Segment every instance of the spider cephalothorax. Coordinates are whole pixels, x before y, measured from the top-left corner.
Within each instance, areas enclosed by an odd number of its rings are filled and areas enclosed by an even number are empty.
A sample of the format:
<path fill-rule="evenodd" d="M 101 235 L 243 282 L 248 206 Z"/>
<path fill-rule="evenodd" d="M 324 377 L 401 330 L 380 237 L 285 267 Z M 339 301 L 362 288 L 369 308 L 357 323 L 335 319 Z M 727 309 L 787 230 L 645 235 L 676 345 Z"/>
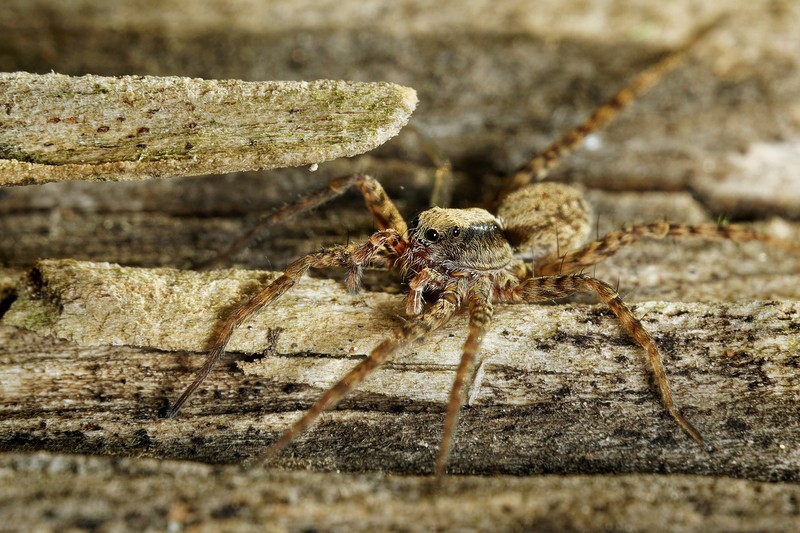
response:
<path fill-rule="evenodd" d="M 493 282 L 499 277 L 507 277 L 505 272 L 514 259 L 512 249 L 504 235 L 500 220 L 486 210 L 478 208 L 464 209 L 446 209 L 435 207 L 419 214 L 413 221 L 408 233 L 408 245 L 399 260 L 404 273 L 409 279 L 409 295 L 407 309 L 408 314 L 417 315 L 422 311 L 423 297 L 430 300 L 435 298 L 451 284 L 455 290 L 451 289 L 460 302 L 466 295 L 462 293 L 469 288 L 471 280 L 484 276 Z M 461 283 L 453 283 L 458 279 Z"/>
<path fill-rule="evenodd" d="M 400 269 L 408 282 L 407 319 L 323 395 L 266 451 L 266 456 L 275 455 L 342 398 L 401 347 L 444 325 L 456 312 L 467 312 L 469 324 L 462 355 L 450 393 L 435 470 L 438 475 L 444 472 L 466 388 L 482 342 L 492 320 L 494 302 L 517 304 L 541 302 L 566 297 L 578 292 L 591 292 L 612 311 L 623 328 L 647 354 L 664 407 L 673 418 L 696 442 L 703 442 L 698 432 L 679 412 L 672 397 L 659 351 L 649 333 L 608 284 L 584 273 L 585 269 L 615 254 L 620 248 L 644 237 L 688 236 L 739 241 L 760 240 L 768 243 L 788 245 L 747 227 L 706 225 L 691 226 L 661 222 L 631 226 L 582 245 L 591 226 L 591 212 L 581 193 L 570 186 L 553 183 L 529 184 L 534 179 L 543 179 L 559 158 L 580 145 L 585 136 L 602 126 L 665 73 L 675 67 L 688 47 L 683 47 L 644 72 L 580 126 L 571 131 L 511 176 L 494 205 L 497 216 L 484 209 L 445 209 L 434 207 L 419 214 L 412 222 L 410 229 L 379 183 L 369 176 L 355 175 L 334 179 L 326 187 L 303 198 L 283 211 L 289 215 L 320 204 L 354 186 L 360 190 L 378 230 L 362 243 L 327 247 L 294 261 L 278 278 L 227 317 L 212 338 L 211 352 L 196 378 L 167 414 L 174 417 L 188 398 L 206 378 L 224 350 L 236 327 L 251 315 L 268 306 L 296 284 L 309 268 L 341 267 L 348 272 L 347 284 L 353 291 L 359 288 L 363 268 L 374 267 Z M 534 262 L 523 264 L 522 257 Z"/>
<path fill-rule="evenodd" d="M 459 209 L 446 209 L 435 207 L 421 213 L 415 218 L 409 231 L 410 250 L 412 257 L 406 257 L 406 269 L 412 272 L 418 272 L 422 268 L 433 268 L 452 271 L 466 269 L 481 271 L 498 270 L 506 267 L 513 259 L 513 252 L 505 236 L 500 220 L 489 212 L 481 208 Z"/>

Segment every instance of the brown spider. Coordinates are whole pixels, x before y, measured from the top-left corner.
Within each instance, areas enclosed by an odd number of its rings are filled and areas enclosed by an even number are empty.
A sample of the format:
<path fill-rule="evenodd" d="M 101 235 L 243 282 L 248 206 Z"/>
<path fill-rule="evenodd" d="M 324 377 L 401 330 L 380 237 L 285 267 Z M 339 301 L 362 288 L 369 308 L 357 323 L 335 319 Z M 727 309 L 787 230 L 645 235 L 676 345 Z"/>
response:
<path fill-rule="evenodd" d="M 648 332 L 610 285 L 582 272 L 642 237 L 689 236 L 744 241 L 757 240 L 785 246 L 794 246 L 742 226 L 685 225 L 662 222 L 636 225 L 580 246 L 588 236 L 592 215 L 581 193 L 566 184 L 529 182 L 543 179 L 562 157 L 579 146 L 588 134 L 604 126 L 622 109 L 674 68 L 705 29 L 688 43 L 643 72 L 590 117 L 512 175 L 496 201 L 496 216 L 481 208 L 461 209 L 430 208 L 416 216 L 409 227 L 376 179 L 361 174 L 334 179 L 327 186 L 272 215 L 262 227 L 328 201 L 354 185 L 361 191 L 378 230 L 364 243 L 327 247 L 294 261 L 272 283 L 231 314 L 216 333 L 209 356 L 195 379 L 167 413 L 173 418 L 217 363 L 235 329 L 247 319 L 285 294 L 310 268 L 341 267 L 348 270 L 347 285 L 352 292 L 359 288 L 364 267 L 399 269 L 409 282 L 406 310 L 410 318 L 317 400 L 261 457 L 266 459 L 278 453 L 325 411 L 330 409 L 397 350 L 445 324 L 456 313 L 466 308 L 469 316 L 468 333 L 450 394 L 435 469 L 436 476 L 444 474 L 461 406 L 483 337 L 492 323 L 493 303 L 534 303 L 563 298 L 580 291 L 593 293 L 613 311 L 622 326 L 647 353 L 663 404 L 670 415 L 697 443 L 702 444 L 700 433 L 681 415 L 673 400 L 659 350 Z M 533 264 L 522 259 L 521 252 L 533 250 Z M 224 256 L 230 256 L 242 247 L 242 241 Z"/>

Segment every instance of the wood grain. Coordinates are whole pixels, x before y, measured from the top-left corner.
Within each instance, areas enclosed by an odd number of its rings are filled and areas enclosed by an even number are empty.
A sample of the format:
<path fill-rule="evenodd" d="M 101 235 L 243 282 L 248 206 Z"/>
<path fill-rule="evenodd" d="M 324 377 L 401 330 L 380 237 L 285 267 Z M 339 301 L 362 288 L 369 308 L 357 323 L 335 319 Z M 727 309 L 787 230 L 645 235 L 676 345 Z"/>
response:
<path fill-rule="evenodd" d="M 373 473 L 334 476 L 315 472 L 241 471 L 237 468 L 147 459 L 122 459 L 43 454 L 0 454 L 0 475 L 11 482 L 0 485 L 0 499 L 17 502 L 4 513 L 8 523 L 25 524 L 32 529 L 158 530 L 229 531 L 498 531 L 661 531 L 667 523 L 672 531 L 795 531 L 800 525 L 797 502 L 800 495 L 798 485 L 684 475 L 659 476 L 636 474 L 611 476 L 449 477 L 437 489 L 430 478 L 389 476 Z"/>
<path fill-rule="evenodd" d="M 800 184 L 791 169 L 800 166 L 800 126 L 796 103 L 800 98 L 800 71 L 797 67 L 797 51 L 800 47 L 800 4 L 792 0 L 724 0 L 702 5 L 690 0 L 662 3 L 644 0 L 633 10 L 627 0 L 594 0 L 590 3 L 539 0 L 534 9 L 525 1 L 507 1 L 487 6 L 486 0 L 456 0 L 428 3 L 410 0 L 365 10 L 360 2 L 217 0 L 138 0 L 111 6 L 91 0 L 6 0 L 0 27 L 7 46 L 0 52 L 0 71 L 56 72 L 74 75 L 89 73 L 110 76 L 133 74 L 252 80 L 312 80 L 317 79 L 386 80 L 415 88 L 421 101 L 412 121 L 441 147 L 457 168 L 466 170 L 474 181 L 508 173 L 569 128 L 576 125 L 637 72 L 686 39 L 699 26 L 727 13 L 726 22 L 694 50 L 688 62 L 629 110 L 624 117 L 593 139 L 592 148 L 572 155 L 556 177 L 610 190 L 689 190 L 722 216 L 758 218 L 773 215 L 800 217 Z M 389 144 L 384 151 L 404 159 L 426 160 L 413 138 Z"/>
<path fill-rule="evenodd" d="M 216 325 L 228 310 L 274 274 L 245 271 L 192 272 L 169 269 L 141 269 L 71 261 L 40 262 L 27 289 L 4 316 L 3 448 L 85 451 L 231 463 L 257 453 L 349 368 L 400 323 L 403 302 L 400 296 L 383 293 L 348 294 L 340 284 L 326 280 L 305 279 L 296 290 L 240 328 L 229 347 L 251 356 L 232 356 L 216 370 L 177 420 L 161 420 L 159 414 L 188 382 Z M 683 434 L 661 408 L 640 349 L 621 332 L 613 316 L 600 305 L 500 306 L 484 344 L 482 368 L 460 427 L 450 471 L 471 474 L 583 472 L 676 472 L 793 481 L 800 479 L 800 418 L 796 417 L 800 390 L 797 383 L 800 308 L 796 302 L 753 302 L 719 304 L 646 302 L 634 307 L 661 347 L 679 405 L 703 433 L 710 447 L 705 451 Z M 374 470 L 421 474 L 430 472 L 447 395 L 463 341 L 465 323 L 463 317 L 399 354 L 279 458 L 278 464 L 350 471 Z M 75 341 L 47 340 L 16 325 Z M 275 343 L 269 343 L 268 331 L 283 328 Z"/>
<path fill-rule="evenodd" d="M 663 414 L 641 355 L 604 311 L 585 300 L 558 306 L 498 309 L 518 343 L 503 340 L 503 327 L 491 331 L 508 352 L 493 354 L 458 437 L 451 472 L 483 473 L 474 477 L 448 475 L 439 494 L 427 490 L 432 481 L 403 474 L 430 472 L 441 428 L 444 398 L 463 332 L 462 322 L 403 353 L 268 467 L 241 472 L 233 463 L 264 448 L 340 371 L 371 347 L 370 327 L 393 327 L 402 313 L 400 282 L 370 272 L 370 294 L 339 297 L 336 284 L 306 282 L 300 288 L 339 299 L 335 306 L 314 297 L 278 340 L 285 345 L 264 357 L 231 353 L 181 418 L 167 424 L 158 415 L 180 392 L 202 360 L 202 353 L 104 345 L 89 348 L 7 325 L 2 328 L 3 455 L 0 459 L 0 529 L 261 530 L 710 531 L 798 530 L 797 368 L 789 360 L 797 321 L 792 308 L 800 299 L 798 255 L 762 246 L 671 241 L 639 243 L 591 272 L 616 286 L 658 338 L 679 403 L 715 449 L 700 450 Z M 597 234 L 651 220 L 694 223 L 744 219 L 779 237 L 800 242 L 799 224 L 777 218 L 800 214 L 797 177 L 800 5 L 792 0 L 639 2 L 635 10 L 624 0 L 511 2 L 403 0 L 368 9 L 362 1 L 140 0 L 103 4 L 89 0 L 7 0 L 1 18 L 0 70 L 254 80 L 386 79 L 417 89 L 420 99 L 413 122 L 454 163 L 456 207 L 478 206 L 502 176 L 586 116 L 631 76 L 683 41 L 699 24 L 730 11 L 727 23 L 694 50 L 689 61 L 560 167 L 554 178 L 583 184 L 598 217 Z M 262 215 L 337 176 L 359 170 L 377 176 L 408 219 L 429 204 L 432 169 L 418 139 L 406 127 L 396 139 L 367 156 L 324 163 L 315 174 L 301 168 L 210 177 L 101 183 L 76 181 L 2 189 L 0 202 L 0 311 L 4 312 L 38 258 L 65 258 L 151 268 L 181 267 L 208 259 L 251 228 Z M 304 252 L 369 235 L 373 224 L 354 193 L 278 228 L 234 260 L 239 268 L 279 270 Z M 288 343 L 308 323 L 300 319 L 326 309 L 362 314 L 333 337 L 356 353 L 300 353 Z M 265 275 L 233 272 L 234 285 L 247 292 Z M 257 322 L 249 334 L 255 351 L 270 345 Z M 518 364 L 511 363 L 518 345 L 532 348 Z M 372 308 L 349 305 L 374 299 L 386 304 Z M 196 332 L 191 341 L 200 346 L 210 332 Z M 342 272 L 320 273 L 338 280 Z"/>
<path fill-rule="evenodd" d="M 394 136 L 405 125 L 417 102 L 415 90 L 388 83 L 359 83 L 335 81 L 299 82 L 255 82 L 143 76 L 106 77 L 91 75 L 75 77 L 52 73 L 39 75 L 21 72 L 0 74 L 0 99 L 6 112 L 0 114 L 0 185 L 14 185 L 78 179 L 121 180 L 223 173 L 312 164 L 369 151 Z"/>

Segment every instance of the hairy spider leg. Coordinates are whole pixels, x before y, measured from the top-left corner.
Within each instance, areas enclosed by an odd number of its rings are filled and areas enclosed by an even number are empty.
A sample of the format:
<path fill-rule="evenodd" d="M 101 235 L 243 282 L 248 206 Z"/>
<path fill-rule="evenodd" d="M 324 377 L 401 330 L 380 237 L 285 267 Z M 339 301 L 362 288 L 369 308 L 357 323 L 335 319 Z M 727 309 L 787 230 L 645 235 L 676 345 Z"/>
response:
<path fill-rule="evenodd" d="M 729 225 L 723 226 L 712 224 L 691 225 L 670 223 L 661 221 L 636 225 L 609 233 L 603 237 L 588 243 L 577 249 L 566 253 L 560 256 L 556 254 L 540 259 L 535 266 L 535 276 L 544 276 L 577 273 L 614 255 L 623 247 L 631 244 L 642 238 L 664 239 L 670 237 L 690 237 L 703 239 L 728 240 L 735 242 L 745 242 L 758 241 L 771 245 L 800 251 L 800 244 L 783 240 L 743 225 Z"/>
<path fill-rule="evenodd" d="M 315 422 L 322 413 L 332 408 L 344 397 L 400 348 L 415 340 L 422 338 L 428 333 L 441 327 L 453 316 L 460 304 L 457 287 L 452 286 L 447 288 L 440 298 L 419 315 L 409 320 L 402 326 L 396 329 L 391 337 L 381 342 L 367 357 L 353 368 L 336 384 L 325 392 L 285 433 L 260 456 L 251 462 L 260 462 L 272 458 L 287 446 L 303 431 Z"/>
<path fill-rule="evenodd" d="M 614 289 L 605 282 L 587 275 L 575 274 L 569 275 L 537 277 L 528 279 L 513 287 L 500 289 L 501 300 L 511 303 L 529 303 L 547 301 L 568 296 L 577 292 L 593 292 L 604 302 L 615 315 L 622 326 L 647 353 L 661 397 L 662 402 L 667 411 L 683 430 L 699 444 L 703 446 L 703 441 L 698 431 L 685 419 L 676 406 L 670 388 L 659 350 L 654 340 L 638 318 L 636 318 Z"/>
<path fill-rule="evenodd" d="M 580 148 L 587 136 L 603 128 L 618 116 L 618 114 L 655 85 L 667 74 L 681 64 L 692 47 L 718 24 L 718 19 L 697 31 L 693 36 L 680 47 L 670 52 L 657 62 L 637 75 L 628 85 L 619 91 L 606 103 L 598 107 L 587 120 L 569 131 L 543 151 L 537 154 L 508 177 L 497 198 L 498 203 L 505 196 L 535 180 L 540 181 L 546 178 L 550 172 L 567 155 Z"/>
<path fill-rule="evenodd" d="M 273 302 L 288 291 L 310 268 L 345 267 L 349 269 L 348 286 L 353 292 L 359 287 L 362 267 L 375 261 L 384 265 L 388 258 L 374 256 L 381 249 L 402 250 L 405 242 L 400 234 L 394 228 L 375 232 L 366 243 L 359 245 L 353 244 L 326 248 L 298 259 L 287 267 L 285 271 L 268 286 L 238 308 L 224 320 L 220 328 L 216 330 L 213 337 L 214 341 L 204 364 L 197 374 L 195 379 L 187 388 L 167 413 L 167 418 L 173 418 L 189 398 L 208 376 L 218 361 L 236 328 L 248 318 Z"/>
<path fill-rule="evenodd" d="M 360 174 L 353 174 L 332 179 L 328 184 L 315 191 L 300 197 L 296 200 L 278 209 L 266 217 L 232 245 L 224 252 L 194 267 L 198 269 L 208 269 L 226 262 L 250 245 L 257 236 L 269 227 L 289 220 L 302 213 L 317 207 L 341 195 L 354 185 L 358 187 L 363 196 L 368 208 L 372 212 L 377 229 L 393 228 L 403 235 L 407 228 L 404 220 L 394 205 L 388 198 L 382 186 L 372 177 Z"/>
<path fill-rule="evenodd" d="M 493 306 L 491 301 L 492 285 L 490 280 L 483 278 L 469 287 L 468 294 L 469 328 L 468 333 L 449 397 L 443 430 L 435 465 L 435 475 L 439 477 L 443 476 L 452 448 L 452 444 L 455 434 L 460 411 L 465 401 L 466 390 L 473 380 L 474 376 L 473 371 L 477 355 L 484 337 L 490 326 L 493 314 Z"/>
<path fill-rule="evenodd" d="M 360 174 L 355 176 L 355 184 L 359 189 L 363 196 L 366 206 L 372 214 L 376 226 L 378 230 L 393 229 L 403 237 L 407 234 L 408 228 L 407 224 L 395 205 L 390 199 L 379 182 L 370 176 Z"/>
<path fill-rule="evenodd" d="M 585 122 L 569 131 L 507 178 L 505 184 L 495 200 L 495 206 L 505 196 L 534 180 L 540 181 L 546 178 L 551 170 L 567 155 L 579 148 L 588 135 L 603 128 L 625 108 L 647 91 L 681 63 L 689 50 L 709 31 L 718 24 L 719 19 L 702 28 L 682 46 L 636 76 L 631 83 L 616 94 L 605 104 L 597 108 Z M 342 194 L 355 182 L 366 196 L 365 189 L 370 187 L 369 180 L 376 181 L 368 176 L 352 175 L 333 179 L 327 185 L 286 205 L 268 216 L 233 244 L 229 249 L 209 260 L 194 266 L 199 269 L 207 269 L 228 261 L 244 249 L 261 233 L 270 226 L 286 221 L 301 213 L 314 208 Z M 409 127 L 420 139 L 423 151 L 429 156 L 436 167 L 433 188 L 430 201 L 432 206 L 446 207 L 450 202 L 452 183 L 452 170 L 450 161 L 434 144 L 415 128 Z"/>
<path fill-rule="evenodd" d="M 387 196 L 382 186 L 373 177 L 355 174 L 334 179 L 326 187 L 299 200 L 284 210 L 284 220 L 300 212 L 300 205 L 309 206 L 337 196 L 355 184 L 359 188 L 379 230 L 364 245 L 333 246 L 305 256 L 295 261 L 271 284 L 233 312 L 215 333 L 211 349 L 204 364 L 193 381 L 167 413 L 168 418 L 175 417 L 183 405 L 206 378 L 218 361 L 235 329 L 246 319 L 280 297 L 294 285 L 309 268 L 321 268 L 337 266 L 349 267 L 348 288 L 353 292 L 359 287 L 363 265 L 368 264 L 386 266 L 404 251 L 406 244 L 407 225 L 394 204 Z M 375 256 L 380 249 L 386 249 L 389 257 Z"/>

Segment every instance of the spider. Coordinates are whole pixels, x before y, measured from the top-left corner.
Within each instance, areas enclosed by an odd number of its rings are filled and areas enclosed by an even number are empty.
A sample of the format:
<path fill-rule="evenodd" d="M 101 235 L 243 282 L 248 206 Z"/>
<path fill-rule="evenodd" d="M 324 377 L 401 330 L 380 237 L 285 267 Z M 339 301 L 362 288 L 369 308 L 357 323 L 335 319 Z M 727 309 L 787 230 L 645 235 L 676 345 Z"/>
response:
<path fill-rule="evenodd" d="M 686 236 L 742 242 L 756 240 L 783 246 L 798 247 L 743 226 L 687 225 L 658 222 L 635 225 L 584 244 L 591 226 L 592 212 L 579 190 L 568 185 L 549 182 L 539 183 L 565 155 L 578 148 L 589 134 L 601 128 L 680 63 L 687 51 L 713 24 L 699 31 L 690 41 L 645 70 L 582 124 L 574 128 L 510 176 L 494 202 L 494 214 L 484 208 L 456 209 L 433 207 L 418 214 L 409 226 L 377 180 L 367 175 L 352 175 L 334 179 L 327 186 L 282 209 L 232 247 L 223 258 L 234 254 L 263 227 L 321 204 L 355 186 L 361 193 L 378 229 L 365 242 L 327 247 L 293 261 L 272 283 L 230 314 L 215 334 L 208 357 L 191 384 L 166 414 L 172 419 L 215 366 L 235 329 L 253 314 L 267 307 L 291 289 L 310 268 L 340 267 L 347 271 L 347 288 L 358 291 L 364 268 L 398 269 L 409 283 L 405 309 L 409 318 L 325 393 L 258 459 L 263 461 L 278 453 L 402 347 L 445 325 L 456 313 L 466 310 L 469 318 L 466 339 L 449 396 L 442 436 L 433 472 L 440 478 L 445 472 L 459 415 L 484 335 L 491 326 L 494 303 L 525 304 L 552 301 L 580 292 L 591 292 L 611 310 L 623 328 L 647 354 L 665 410 L 696 443 L 703 445 L 701 434 L 679 411 L 671 392 L 659 349 L 650 334 L 609 284 L 585 273 L 587 268 L 597 264 L 638 239 Z M 532 257 L 523 256 L 532 249 Z"/>

